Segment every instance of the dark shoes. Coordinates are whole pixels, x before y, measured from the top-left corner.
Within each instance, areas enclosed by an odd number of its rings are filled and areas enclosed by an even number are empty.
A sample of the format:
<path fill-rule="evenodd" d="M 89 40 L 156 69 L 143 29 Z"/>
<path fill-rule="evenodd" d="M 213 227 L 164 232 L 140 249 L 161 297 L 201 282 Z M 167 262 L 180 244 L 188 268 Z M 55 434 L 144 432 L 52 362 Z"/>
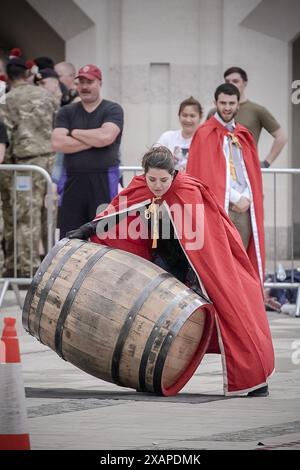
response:
<path fill-rule="evenodd" d="M 275 311 L 279 313 L 281 312 L 281 303 L 274 297 L 269 297 L 265 298 L 265 306 L 266 310 L 271 311 Z"/>
<path fill-rule="evenodd" d="M 269 396 L 268 384 L 264 386 L 259 388 L 248 393 L 247 396 L 248 397 L 265 397 Z"/>

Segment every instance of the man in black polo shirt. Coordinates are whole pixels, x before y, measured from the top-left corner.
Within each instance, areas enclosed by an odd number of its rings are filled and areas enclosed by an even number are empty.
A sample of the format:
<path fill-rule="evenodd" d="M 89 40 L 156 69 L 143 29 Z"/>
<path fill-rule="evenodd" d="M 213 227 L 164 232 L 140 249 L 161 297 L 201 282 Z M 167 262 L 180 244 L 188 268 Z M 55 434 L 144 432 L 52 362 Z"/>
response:
<path fill-rule="evenodd" d="M 109 203 L 118 192 L 119 172 L 119 150 L 123 126 L 123 110 L 119 104 L 103 99 L 101 95 L 102 74 L 99 68 L 94 65 L 86 65 L 79 70 L 78 77 L 78 90 L 81 102 L 71 104 L 63 107 L 58 113 L 52 137 L 52 143 L 54 151 L 65 153 L 65 165 L 67 178 L 62 199 L 59 217 L 60 235 L 62 239 L 67 232 L 76 228 L 87 222 L 95 216 L 99 204 Z"/>

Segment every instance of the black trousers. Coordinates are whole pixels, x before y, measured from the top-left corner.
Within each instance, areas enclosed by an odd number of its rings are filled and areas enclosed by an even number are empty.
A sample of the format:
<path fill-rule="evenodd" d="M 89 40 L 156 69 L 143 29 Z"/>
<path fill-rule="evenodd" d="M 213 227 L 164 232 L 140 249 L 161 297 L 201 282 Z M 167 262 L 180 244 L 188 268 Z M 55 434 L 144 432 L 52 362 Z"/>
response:
<path fill-rule="evenodd" d="M 188 261 L 186 260 L 181 259 L 179 263 L 178 263 L 174 266 L 170 266 L 170 265 L 165 257 L 160 253 L 156 253 L 153 258 L 153 263 L 157 265 L 163 269 L 171 274 L 179 280 L 184 283 L 185 282 L 188 271 L 189 265 Z"/>
<path fill-rule="evenodd" d="M 117 192 L 118 180 L 114 188 L 114 182 L 112 182 L 108 173 L 75 173 L 67 176 L 67 180 L 64 189 L 61 206 L 59 210 L 59 218 L 60 238 L 64 238 L 68 231 L 73 230 L 94 219 L 97 213 L 103 210 Z M 98 207 L 102 205 L 104 207 Z"/>

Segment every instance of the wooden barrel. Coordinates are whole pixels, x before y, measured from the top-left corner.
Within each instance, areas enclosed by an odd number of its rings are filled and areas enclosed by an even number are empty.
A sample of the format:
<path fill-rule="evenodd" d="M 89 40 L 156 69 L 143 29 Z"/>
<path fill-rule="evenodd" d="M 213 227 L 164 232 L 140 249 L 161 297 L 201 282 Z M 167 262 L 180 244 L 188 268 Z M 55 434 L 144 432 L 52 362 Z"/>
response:
<path fill-rule="evenodd" d="M 192 376 L 207 349 L 213 327 L 213 307 L 171 275 L 152 263 L 127 252 L 80 240 L 62 239 L 47 255 L 35 275 L 26 297 L 23 310 L 23 326 L 32 335 L 55 351 L 63 358 L 88 373 L 101 379 L 123 386 L 167 396 L 176 394 Z"/>

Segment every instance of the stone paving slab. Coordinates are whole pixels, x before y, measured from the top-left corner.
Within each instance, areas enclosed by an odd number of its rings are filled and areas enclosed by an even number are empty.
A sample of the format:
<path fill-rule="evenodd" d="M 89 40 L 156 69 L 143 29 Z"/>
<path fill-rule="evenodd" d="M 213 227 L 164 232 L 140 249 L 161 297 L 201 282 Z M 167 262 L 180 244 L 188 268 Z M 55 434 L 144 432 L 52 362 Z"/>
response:
<path fill-rule="evenodd" d="M 276 355 L 276 371 L 270 380 L 270 396 L 266 398 L 224 398 L 222 388 L 222 376 L 220 355 L 207 355 L 190 381 L 176 397 L 162 398 L 140 393 L 105 382 L 89 375 L 61 359 L 52 351 L 27 334 L 22 327 L 21 314 L 11 293 L 0 313 L 0 331 L 4 316 L 16 316 L 21 351 L 23 375 L 27 398 L 28 423 L 32 449 L 130 449 L 172 450 L 215 449 L 283 449 L 290 450 L 299 449 L 300 423 L 300 319 L 268 311 Z M 294 346 L 299 340 L 299 353 Z"/>

